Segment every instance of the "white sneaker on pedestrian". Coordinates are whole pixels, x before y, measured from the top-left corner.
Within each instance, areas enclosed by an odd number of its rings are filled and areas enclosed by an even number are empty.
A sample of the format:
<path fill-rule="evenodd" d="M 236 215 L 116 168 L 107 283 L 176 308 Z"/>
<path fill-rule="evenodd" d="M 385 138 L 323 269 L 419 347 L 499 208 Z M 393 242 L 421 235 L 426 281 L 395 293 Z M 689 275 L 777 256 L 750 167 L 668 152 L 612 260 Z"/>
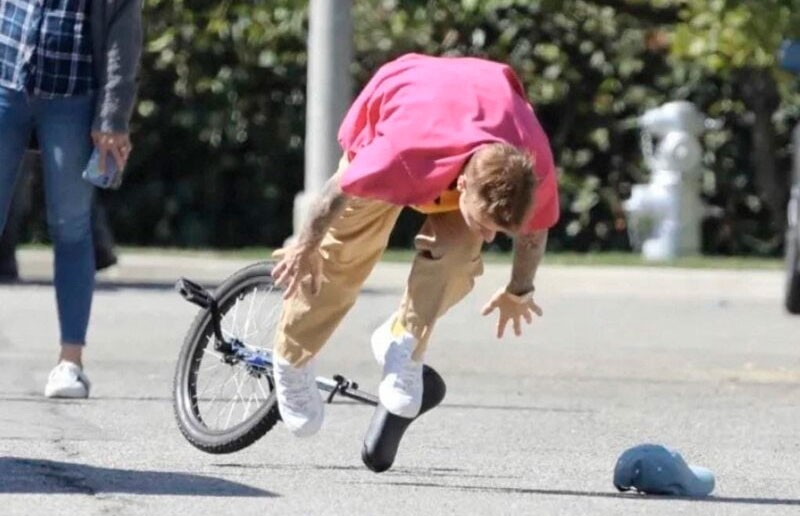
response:
<path fill-rule="evenodd" d="M 91 384 L 88 378 L 80 366 L 72 362 L 63 360 L 50 372 L 44 393 L 47 398 L 87 398 L 90 390 Z"/>
<path fill-rule="evenodd" d="M 315 434 L 321 427 L 324 416 L 324 405 L 317 386 L 311 360 L 302 367 L 294 367 L 287 361 L 280 357 L 275 356 L 273 367 L 274 378 L 279 411 L 282 419 L 287 428 L 297 437 L 306 437 Z"/>
<path fill-rule="evenodd" d="M 379 387 L 379 398 L 382 405 L 390 412 L 396 415 L 407 418 L 413 418 L 417 416 L 421 407 L 423 391 L 422 371 L 424 362 L 412 360 L 412 355 L 418 342 L 411 334 L 404 330 L 394 331 L 395 322 L 395 316 L 393 316 L 373 333 L 371 341 L 373 353 L 379 363 L 383 365 L 383 377 Z"/>

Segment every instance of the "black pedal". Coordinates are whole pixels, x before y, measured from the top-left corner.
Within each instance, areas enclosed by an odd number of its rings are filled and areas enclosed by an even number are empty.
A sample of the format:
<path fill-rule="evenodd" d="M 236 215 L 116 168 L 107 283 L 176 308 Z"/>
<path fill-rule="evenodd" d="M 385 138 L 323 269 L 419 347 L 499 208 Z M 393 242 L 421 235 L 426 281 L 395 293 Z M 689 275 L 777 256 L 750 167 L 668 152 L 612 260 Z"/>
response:
<path fill-rule="evenodd" d="M 390 413 L 379 403 L 375 410 L 368 430 L 365 437 L 362 450 L 362 459 L 365 465 L 371 470 L 378 473 L 388 470 L 392 466 L 402 438 L 407 428 L 414 420 L 441 403 L 445 396 L 446 386 L 440 375 L 432 368 L 426 365 L 423 368 L 423 396 L 420 413 L 413 419 L 401 417 Z"/>
<path fill-rule="evenodd" d="M 201 286 L 185 278 L 180 278 L 175 285 L 175 290 L 179 292 L 182 297 L 188 301 L 201 307 L 206 309 L 210 308 L 213 302 L 213 296 L 205 289 Z"/>

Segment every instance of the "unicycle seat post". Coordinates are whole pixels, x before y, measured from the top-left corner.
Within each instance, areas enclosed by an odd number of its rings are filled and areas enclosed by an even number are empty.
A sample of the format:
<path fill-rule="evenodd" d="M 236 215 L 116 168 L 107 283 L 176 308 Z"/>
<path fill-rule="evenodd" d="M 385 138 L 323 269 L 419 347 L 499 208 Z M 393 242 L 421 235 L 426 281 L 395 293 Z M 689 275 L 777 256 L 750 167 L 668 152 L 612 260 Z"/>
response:
<path fill-rule="evenodd" d="M 230 353 L 232 349 L 231 345 L 224 339 L 221 328 L 219 307 L 214 295 L 198 284 L 186 278 L 181 278 L 175 283 L 175 288 L 183 298 L 192 303 L 208 310 L 211 316 L 212 328 L 215 338 L 215 350 L 225 353 Z"/>

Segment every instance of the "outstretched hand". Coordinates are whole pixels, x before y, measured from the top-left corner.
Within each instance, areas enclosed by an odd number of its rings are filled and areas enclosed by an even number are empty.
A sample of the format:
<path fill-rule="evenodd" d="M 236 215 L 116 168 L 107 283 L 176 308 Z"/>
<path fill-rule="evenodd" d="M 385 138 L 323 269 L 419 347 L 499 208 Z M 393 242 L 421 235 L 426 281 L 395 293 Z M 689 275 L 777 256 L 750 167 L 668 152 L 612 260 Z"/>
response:
<path fill-rule="evenodd" d="M 528 294 L 521 296 L 517 296 L 508 292 L 504 289 L 500 289 L 482 309 L 482 315 L 486 316 L 493 312 L 495 309 L 499 310 L 497 329 L 497 338 L 502 338 L 506 327 L 509 321 L 512 321 L 515 335 L 520 336 L 522 332 L 521 323 L 522 318 L 529 324 L 533 321 L 533 313 L 539 316 L 543 316 L 543 311 L 533 300 L 532 294 Z"/>
<path fill-rule="evenodd" d="M 279 259 L 278 263 L 272 268 L 272 276 L 276 285 L 281 288 L 285 288 L 283 298 L 288 299 L 295 293 L 304 279 L 310 276 L 311 293 L 316 296 L 321 288 L 323 279 L 322 270 L 322 257 L 317 247 L 308 247 L 300 243 L 275 251 L 272 256 Z"/>

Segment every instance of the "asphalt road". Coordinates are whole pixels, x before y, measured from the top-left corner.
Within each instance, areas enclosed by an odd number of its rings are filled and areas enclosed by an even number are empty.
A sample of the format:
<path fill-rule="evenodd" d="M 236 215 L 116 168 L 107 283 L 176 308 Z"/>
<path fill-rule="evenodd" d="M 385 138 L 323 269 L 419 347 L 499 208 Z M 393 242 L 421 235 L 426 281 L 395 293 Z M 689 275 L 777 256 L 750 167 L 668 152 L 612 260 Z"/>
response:
<path fill-rule="evenodd" d="M 22 256 L 26 283 L 0 287 L 0 515 L 10 515 L 357 514 L 796 514 L 800 513 L 800 317 L 785 315 L 780 306 L 782 279 L 780 271 L 721 271 L 642 268 L 591 268 L 544 266 L 539 273 L 537 299 L 546 312 L 521 338 L 494 339 L 491 319 L 479 317 L 479 309 L 508 273 L 502 266 L 489 266 L 472 294 L 440 322 L 427 361 L 441 372 L 448 384 L 446 403 L 412 424 L 391 472 L 376 475 L 362 466 L 359 449 L 373 409 L 346 401 L 329 405 L 324 429 L 312 439 L 297 440 L 279 425 L 251 447 L 231 455 L 207 455 L 191 447 L 176 429 L 170 393 L 176 358 L 183 336 L 195 312 L 171 290 L 171 282 L 181 273 L 213 285 L 244 262 L 126 255 L 119 269 L 103 276 L 95 301 L 86 359 L 94 396 L 85 402 L 44 400 L 41 392 L 57 352 L 57 329 L 46 254 L 31 251 Z M 618 494 L 610 481 L 616 458 L 627 447 L 646 442 L 664 443 L 680 450 L 688 461 L 711 468 L 717 474 L 717 490 L 704 501 Z M 378 267 L 363 295 L 321 356 L 318 373 L 342 373 L 374 391 L 379 372 L 368 350 L 368 333 L 396 307 L 407 266 L 386 264 Z"/>

